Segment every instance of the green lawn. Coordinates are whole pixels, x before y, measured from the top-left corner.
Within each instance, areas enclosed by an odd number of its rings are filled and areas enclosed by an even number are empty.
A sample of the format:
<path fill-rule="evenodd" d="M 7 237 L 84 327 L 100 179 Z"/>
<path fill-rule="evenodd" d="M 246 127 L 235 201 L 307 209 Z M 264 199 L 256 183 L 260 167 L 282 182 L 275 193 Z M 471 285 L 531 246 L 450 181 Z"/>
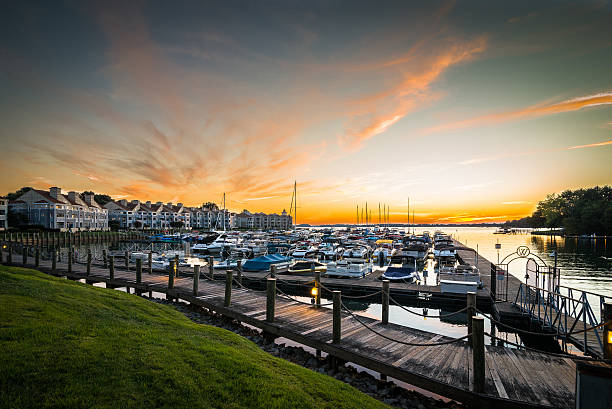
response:
<path fill-rule="evenodd" d="M 231 332 L 214 327 L 195 324 L 173 308 L 147 301 L 136 296 L 55 278 L 32 270 L 0 266 L 0 407 L 148 407 L 188 408 L 209 407 L 233 408 L 244 407 L 281 408 L 300 407 L 358 408 L 385 407 L 380 402 L 339 381 L 268 355 L 251 342 Z"/>

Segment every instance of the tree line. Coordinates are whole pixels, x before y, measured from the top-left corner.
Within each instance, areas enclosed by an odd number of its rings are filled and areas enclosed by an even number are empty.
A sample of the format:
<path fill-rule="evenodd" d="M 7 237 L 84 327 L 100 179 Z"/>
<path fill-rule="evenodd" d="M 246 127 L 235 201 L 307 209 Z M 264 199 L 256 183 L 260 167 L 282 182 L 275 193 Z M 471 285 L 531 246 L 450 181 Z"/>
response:
<path fill-rule="evenodd" d="M 612 234 L 612 187 L 606 186 L 572 190 L 567 190 L 559 194 L 555 193 L 547 195 L 545 199 L 539 202 L 532 215 L 521 219 L 506 222 L 505 227 L 557 228 L 563 228 L 565 234 L 574 235 L 590 234 L 605 235 Z"/>

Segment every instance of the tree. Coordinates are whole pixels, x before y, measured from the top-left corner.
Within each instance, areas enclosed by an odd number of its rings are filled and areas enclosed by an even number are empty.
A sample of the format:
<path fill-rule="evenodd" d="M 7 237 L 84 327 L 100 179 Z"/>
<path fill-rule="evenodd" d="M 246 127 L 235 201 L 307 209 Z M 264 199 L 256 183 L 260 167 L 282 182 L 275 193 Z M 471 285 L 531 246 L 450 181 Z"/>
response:
<path fill-rule="evenodd" d="M 213 211 L 218 210 L 220 210 L 219 209 L 218 205 L 212 202 L 205 202 L 207 203 L 203 203 L 202 207 L 207 208 Z"/>
<path fill-rule="evenodd" d="M 170 227 L 175 228 L 182 228 L 184 225 L 185 224 L 181 221 L 174 221 L 170 222 Z"/>
<path fill-rule="evenodd" d="M 6 196 L 6 197 L 9 201 L 13 201 L 20 197 L 23 194 L 34 189 L 31 187 L 22 187 L 22 188 L 15 192 L 9 193 Z"/>
<path fill-rule="evenodd" d="M 608 186 L 572 190 L 567 190 L 559 194 L 551 194 L 537 204 L 537 208 L 531 216 L 531 227 L 542 227 L 557 228 L 562 227 L 567 234 L 599 234 L 606 235 L 612 233 L 612 188 Z"/>
<path fill-rule="evenodd" d="M 28 215 L 23 213 L 11 211 L 9 211 L 7 215 L 7 223 L 9 227 L 20 228 L 28 225 L 29 223 L 29 219 Z"/>
<path fill-rule="evenodd" d="M 140 221 L 136 221 L 133 223 L 133 227 L 137 229 L 140 229 L 142 227 L 142 223 Z"/>
<path fill-rule="evenodd" d="M 92 191 L 85 191 L 80 194 L 83 199 L 85 195 L 94 195 L 94 199 L 100 206 L 104 206 L 107 203 L 112 201 L 112 199 L 109 195 L 105 194 L 97 194 Z"/>
<path fill-rule="evenodd" d="M 110 220 L 108 223 L 108 227 L 109 227 L 111 231 L 118 231 L 120 227 L 120 222 L 116 220 Z"/>

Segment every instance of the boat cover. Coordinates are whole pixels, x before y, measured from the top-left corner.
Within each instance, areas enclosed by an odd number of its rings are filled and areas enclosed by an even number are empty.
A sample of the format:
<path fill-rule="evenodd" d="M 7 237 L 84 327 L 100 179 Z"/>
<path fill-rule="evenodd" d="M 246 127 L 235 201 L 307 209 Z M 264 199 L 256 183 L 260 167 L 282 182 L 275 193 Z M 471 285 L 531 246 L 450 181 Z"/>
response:
<path fill-rule="evenodd" d="M 264 271 L 269 270 L 271 265 L 279 263 L 288 262 L 291 260 L 290 258 L 279 254 L 270 254 L 262 256 L 246 261 L 243 266 L 244 270 L 253 271 Z"/>
<path fill-rule="evenodd" d="M 413 277 L 415 273 L 414 268 L 410 267 L 399 267 L 389 266 L 385 272 L 384 271 L 383 277 L 391 279 L 408 279 Z"/>

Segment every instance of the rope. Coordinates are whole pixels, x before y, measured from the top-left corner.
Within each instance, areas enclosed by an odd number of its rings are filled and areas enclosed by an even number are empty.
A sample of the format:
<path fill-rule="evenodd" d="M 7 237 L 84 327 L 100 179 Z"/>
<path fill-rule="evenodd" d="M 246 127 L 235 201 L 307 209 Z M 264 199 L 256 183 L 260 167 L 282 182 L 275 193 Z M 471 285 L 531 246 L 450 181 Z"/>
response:
<path fill-rule="evenodd" d="M 403 310 L 418 316 L 432 318 L 444 318 L 456 315 L 457 314 L 461 313 L 467 310 L 468 307 L 464 307 L 463 309 L 447 314 L 432 315 L 426 314 L 421 314 L 417 312 L 410 310 L 406 308 L 395 300 L 390 296 L 389 295 L 389 299 L 395 304 Z"/>
<path fill-rule="evenodd" d="M 517 328 L 501 322 L 495 319 L 490 315 L 486 314 L 480 310 L 476 309 L 476 311 L 500 326 L 508 328 L 516 332 L 523 333 L 531 335 L 540 336 L 565 337 L 571 335 L 578 334 L 589 331 L 595 330 L 608 324 L 612 322 L 612 321 L 605 322 L 595 326 L 588 328 L 575 331 L 568 333 L 544 333 L 534 332 Z"/>
<path fill-rule="evenodd" d="M 249 288 L 240 283 L 237 279 L 238 278 L 233 278 L 233 282 L 234 282 L 240 287 L 246 290 L 252 291 L 256 293 L 264 294 L 268 294 L 266 290 L 257 290 Z"/>
<path fill-rule="evenodd" d="M 465 339 L 471 336 L 471 333 L 459 338 L 452 339 L 447 341 L 443 341 L 434 343 L 412 343 L 410 342 L 397 340 L 383 334 L 375 330 L 363 322 L 351 311 L 341 302 L 342 308 L 347 312 L 357 321 L 363 326 L 372 332 L 388 340 L 402 344 L 410 346 L 425 346 L 423 347 L 445 345 L 457 342 Z"/>
<path fill-rule="evenodd" d="M 289 295 L 284 292 L 278 288 L 277 287 L 277 292 L 281 293 L 280 294 L 279 296 L 286 298 L 304 305 L 314 305 L 311 303 L 309 303 L 296 299 Z M 320 306 L 325 306 L 334 304 L 332 303 L 334 302 L 329 302 L 331 303 L 320 304 Z"/>

